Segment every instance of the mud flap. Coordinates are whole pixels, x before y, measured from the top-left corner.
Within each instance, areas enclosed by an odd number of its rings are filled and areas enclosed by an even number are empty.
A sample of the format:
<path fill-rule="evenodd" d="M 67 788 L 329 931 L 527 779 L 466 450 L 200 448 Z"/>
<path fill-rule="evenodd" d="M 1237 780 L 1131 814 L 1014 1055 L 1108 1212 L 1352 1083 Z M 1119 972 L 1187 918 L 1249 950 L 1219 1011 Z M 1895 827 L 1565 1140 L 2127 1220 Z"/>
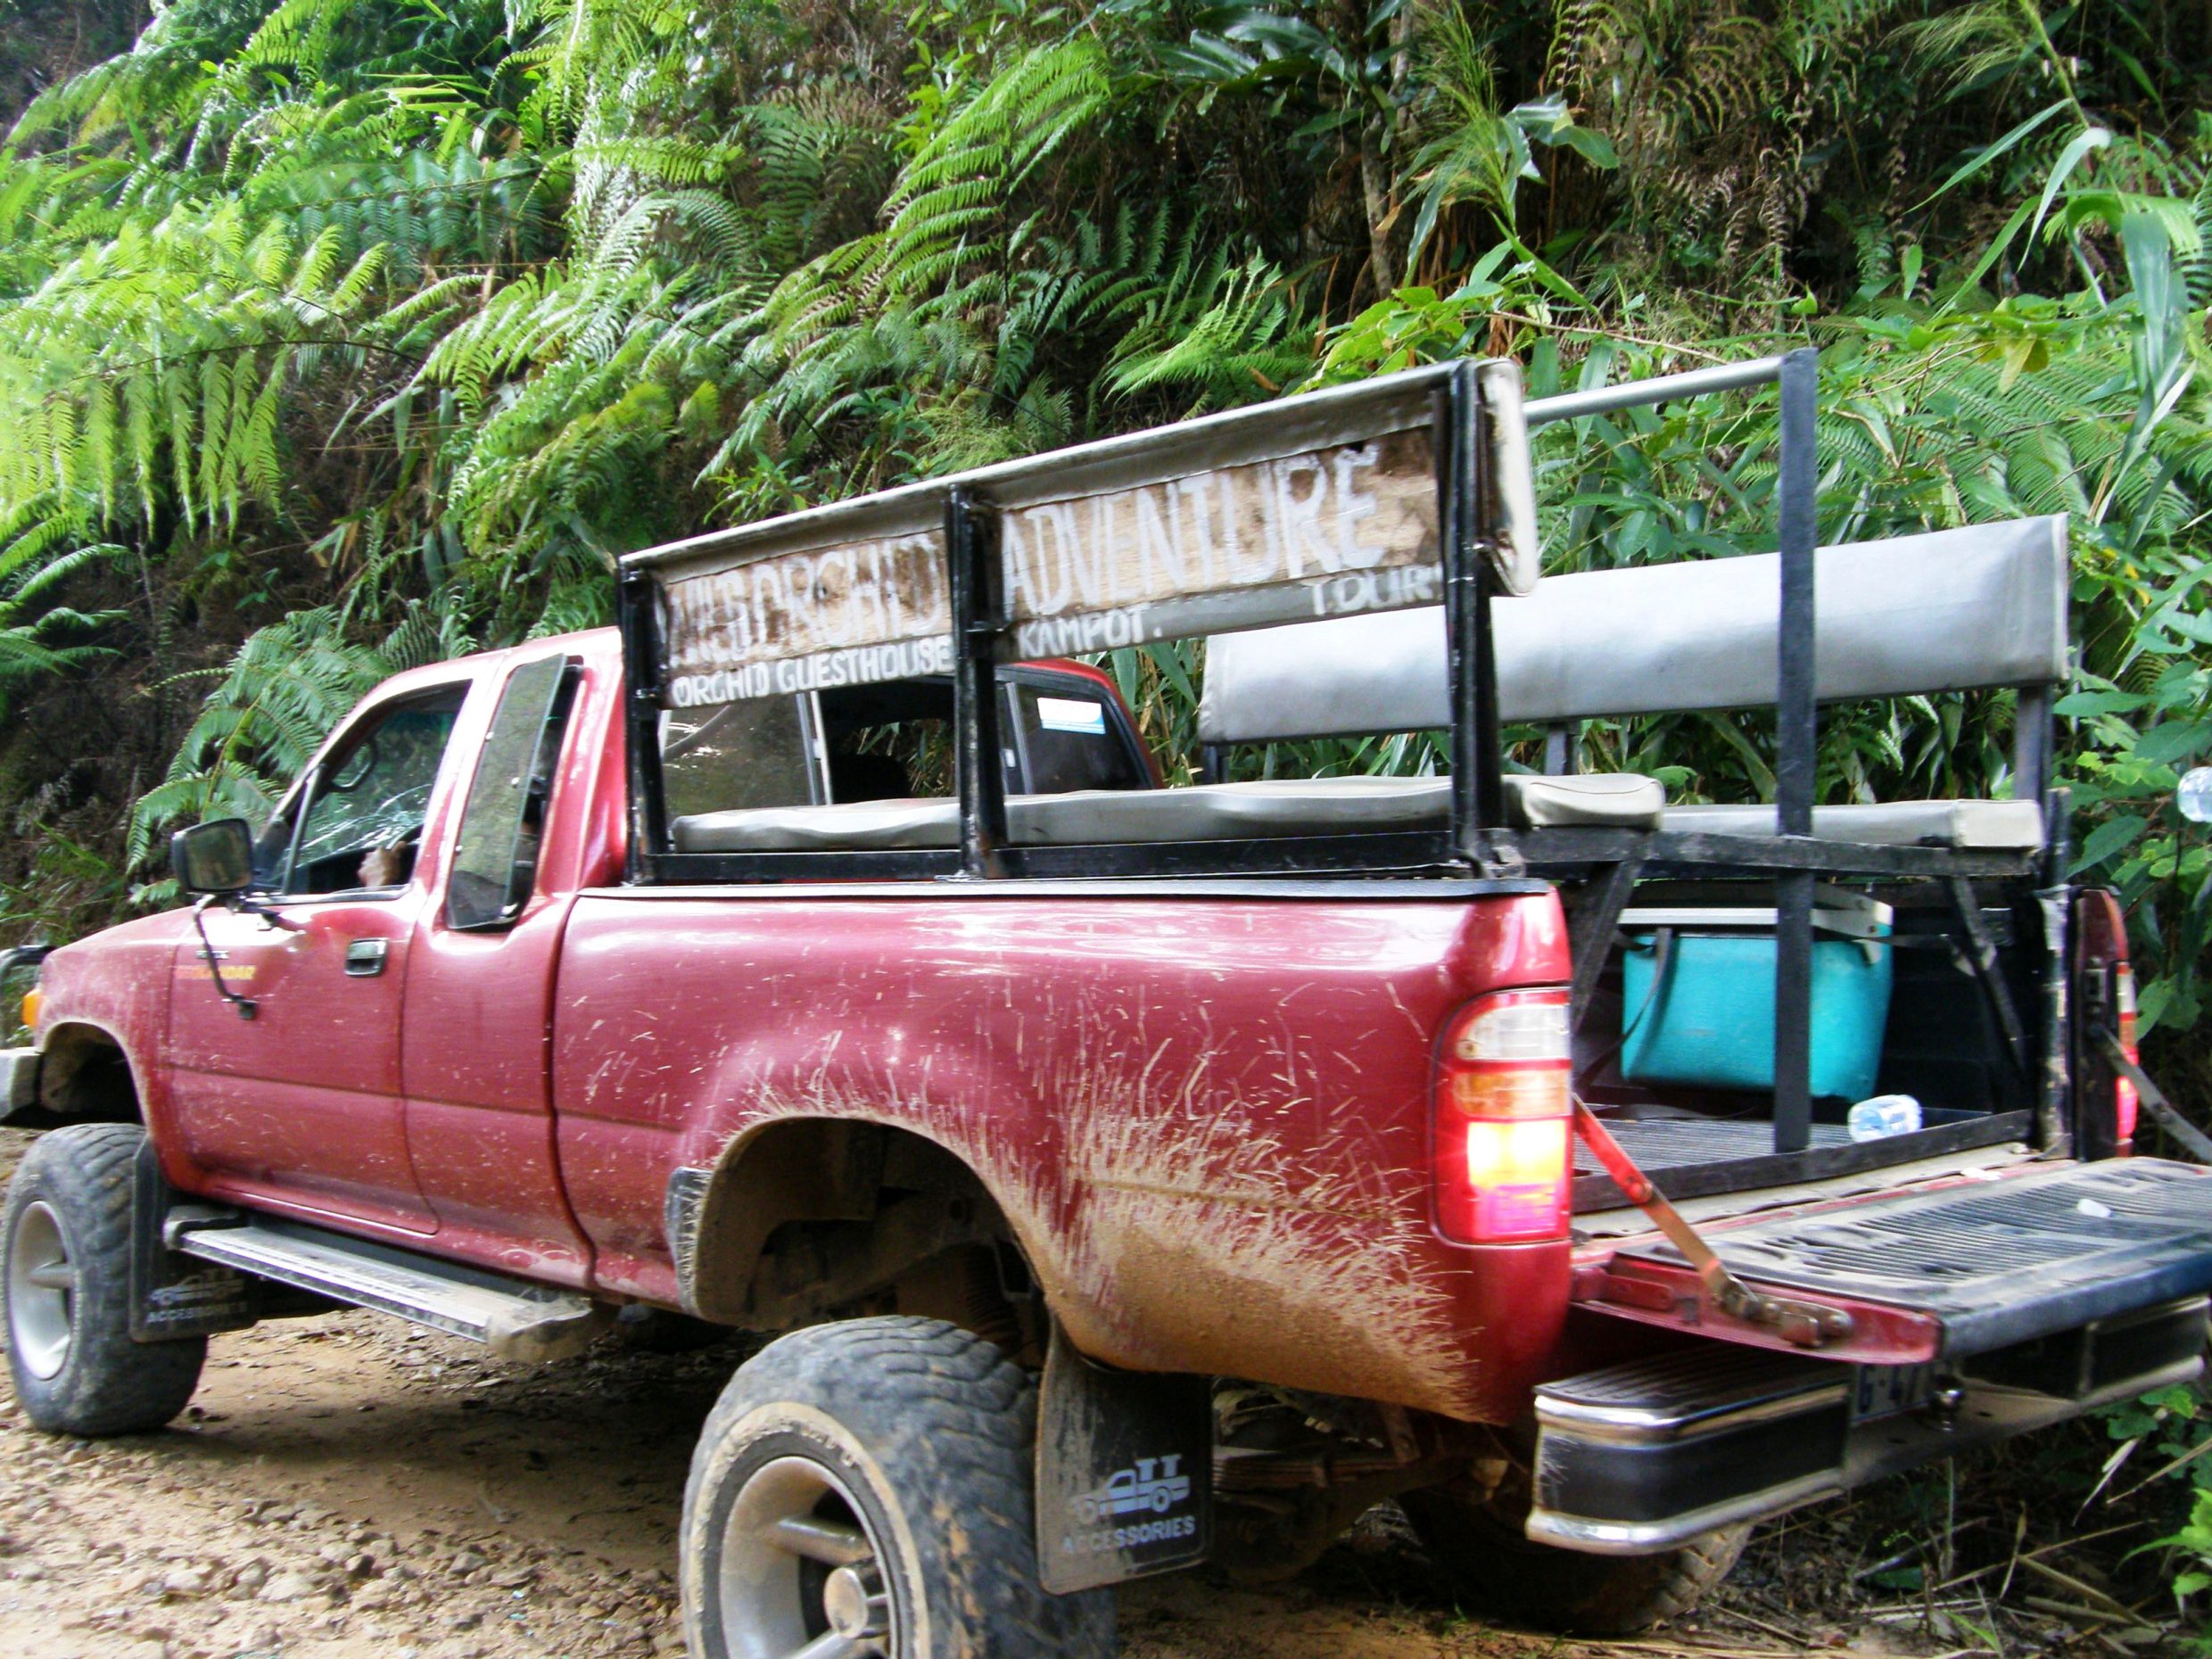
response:
<path fill-rule="evenodd" d="M 1080 1355 L 1054 1323 L 1041 1392 L 1036 1471 L 1037 1554 L 1042 1584 L 1053 1594 L 1067 1594 L 1191 1566 L 1205 1559 L 1211 1542 L 1211 1391 L 1208 1379 L 1193 1375 L 1117 1372 L 1094 1366 Z"/>
<path fill-rule="evenodd" d="M 141 1146 L 132 1182 L 131 1336 L 140 1343 L 185 1339 L 250 1327 L 261 1319 L 325 1312 L 337 1304 L 253 1278 L 237 1270 L 171 1250 L 163 1241 L 164 1222 L 177 1209 L 189 1207 L 162 1176 L 152 1141 Z"/>

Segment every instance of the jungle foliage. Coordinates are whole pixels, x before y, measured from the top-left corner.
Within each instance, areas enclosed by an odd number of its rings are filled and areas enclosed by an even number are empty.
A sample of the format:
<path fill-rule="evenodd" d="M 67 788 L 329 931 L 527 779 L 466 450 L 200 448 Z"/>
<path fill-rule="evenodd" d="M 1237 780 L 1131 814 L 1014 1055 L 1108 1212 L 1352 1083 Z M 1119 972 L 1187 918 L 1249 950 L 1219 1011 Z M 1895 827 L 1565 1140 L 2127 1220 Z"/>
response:
<path fill-rule="evenodd" d="M 21 848 L 0 879 L 0 916 L 23 934 L 78 930 L 159 894 L 160 832 L 205 811 L 258 809 L 354 694 L 398 663 L 602 621 L 615 555 L 656 541 L 926 475 L 1460 352 L 1513 352 L 1539 392 L 1813 342 L 1823 349 L 1822 535 L 1832 541 L 2019 513 L 2071 515 L 2083 664 L 2065 712 L 2081 863 L 2125 889 L 2147 976 L 2146 1020 L 2178 1032 L 2200 1018 L 2212 853 L 2172 812 L 2174 779 L 2212 749 L 2206 317 L 2212 270 L 2212 17 L 2178 0 L 2039 6 L 2031 0 L 1353 0 L 870 5 L 815 0 L 171 0 L 120 54 L 72 73 L 41 19 L 85 40 L 138 21 L 113 0 L 17 0 L 2 99 L 33 83 L 0 147 L 0 685 L 12 716 L 0 776 Z M 1721 554 L 1771 538 L 1771 407 L 1723 400 L 1550 428 L 1539 446 L 1555 568 Z M 2006 788 L 2010 701 L 1984 696 L 1837 711 L 1824 725 L 1826 798 Z M 1771 786 L 1762 721 L 1688 716 L 1592 729 L 1588 762 L 1658 772 L 1687 797 L 1750 798 Z M 1163 755 L 1188 768 L 1199 653 L 1160 648 L 1114 662 Z M 1434 751 L 1407 739 L 1250 754 L 1247 768 L 1422 769 Z"/>
<path fill-rule="evenodd" d="M 260 813 L 355 697 L 396 667 L 605 620 L 615 556 L 653 542 L 931 474 L 1459 353 L 1513 353 L 1538 393 L 1813 343 L 1822 349 L 1821 532 L 1831 541 L 2033 512 L 2070 516 L 2081 676 L 2061 707 L 2079 869 L 2126 896 L 2158 1069 L 2203 1111 L 2212 1069 L 2196 1057 L 2212 928 L 2212 843 L 2171 806 L 2177 776 L 2212 757 L 2212 10 L 2171 0 L 0 0 L 0 929 L 10 939 L 70 937 L 168 896 L 157 851 L 167 828 L 211 813 Z M 1546 429 L 1538 446 L 1554 569 L 1713 556 L 1771 544 L 1772 406 L 1717 399 Z M 2013 709 L 2002 695 L 1834 709 L 1823 717 L 1823 798 L 2006 791 Z M 1658 773 L 1680 798 L 1753 799 L 1771 790 L 1769 722 L 1697 715 L 1593 726 L 1585 763 Z M 1181 647 L 1117 653 L 1111 663 L 1170 770 L 1189 774 L 1202 653 Z M 2201 1397 L 2178 1391 L 2109 1425 L 2162 1459 L 2146 1484 L 2203 1480 Z M 1242 752 L 1242 772 L 1432 769 L 1432 743 L 1406 737 Z M 2171 1538 L 2185 1599 L 2212 1582 L 2212 1498 L 2199 1495 Z"/>

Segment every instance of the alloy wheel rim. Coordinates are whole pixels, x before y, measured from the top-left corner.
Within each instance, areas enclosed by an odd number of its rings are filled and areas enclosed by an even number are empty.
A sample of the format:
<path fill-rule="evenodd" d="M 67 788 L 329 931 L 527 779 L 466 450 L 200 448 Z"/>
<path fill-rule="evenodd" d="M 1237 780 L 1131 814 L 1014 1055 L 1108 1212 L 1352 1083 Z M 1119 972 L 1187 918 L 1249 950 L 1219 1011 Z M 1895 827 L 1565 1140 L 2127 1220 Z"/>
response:
<path fill-rule="evenodd" d="M 733 1501 L 722 1539 L 716 1573 L 716 1596 L 724 1645 L 730 1659 L 887 1659 L 897 1651 L 895 1620 L 877 1542 L 850 1490 L 829 1468 L 809 1457 L 788 1457 L 769 1461 L 748 1475 Z"/>
<path fill-rule="evenodd" d="M 7 1268 L 7 1306 L 10 1344 L 18 1362 L 32 1375 L 43 1381 L 56 1376 L 66 1363 L 72 1341 L 78 1275 L 66 1233 L 56 1212 L 44 1201 L 33 1201 L 21 1213 L 11 1242 Z"/>

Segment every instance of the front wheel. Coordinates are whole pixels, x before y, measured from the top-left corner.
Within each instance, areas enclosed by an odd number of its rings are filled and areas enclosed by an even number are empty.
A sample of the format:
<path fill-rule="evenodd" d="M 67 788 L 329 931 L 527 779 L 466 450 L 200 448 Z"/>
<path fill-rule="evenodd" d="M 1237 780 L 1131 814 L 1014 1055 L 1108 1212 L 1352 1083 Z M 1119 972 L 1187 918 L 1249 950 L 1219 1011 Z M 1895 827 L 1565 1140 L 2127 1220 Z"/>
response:
<path fill-rule="evenodd" d="M 159 1429 L 183 1410 L 196 1386 L 206 1354 L 204 1337 L 140 1344 L 130 1337 L 131 1215 L 144 1131 L 134 1124 L 85 1124 L 65 1127 L 40 1137 L 24 1157 L 0 1211 L 0 1293 L 13 1389 L 33 1424 L 50 1432 L 98 1437 Z"/>
<path fill-rule="evenodd" d="M 1401 1494 L 1399 1502 L 1440 1574 L 1440 1588 L 1462 1597 L 1470 1608 L 1548 1630 L 1589 1636 L 1629 1635 L 1689 1611 L 1726 1577 L 1745 1547 L 1749 1525 L 1720 1528 L 1671 1551 L 1637 1556 L 1597 1556 L 1541 1544 L 1527 1538 L 1523 1527 L 1530 1506 L 1526 1485 L 1511 1482 L 1491 1493 L 1456 1482 Z"/>
<path fill-rule="evenodd" d="M 1116 1650 L 1111 1592 L 1053 1597 L 1041 1589 L 1036 1572 L 1031 1462 L 1037 1396 L 1030 1379 L 983 1339 L 942 1321 L 881 1316 L 810 1328 L 777 1340 L 737 1373 L 706 1424 L 686 1488 L 681 1547 L 685 1630 L 695 1659 L 1109 1659 Z"/>

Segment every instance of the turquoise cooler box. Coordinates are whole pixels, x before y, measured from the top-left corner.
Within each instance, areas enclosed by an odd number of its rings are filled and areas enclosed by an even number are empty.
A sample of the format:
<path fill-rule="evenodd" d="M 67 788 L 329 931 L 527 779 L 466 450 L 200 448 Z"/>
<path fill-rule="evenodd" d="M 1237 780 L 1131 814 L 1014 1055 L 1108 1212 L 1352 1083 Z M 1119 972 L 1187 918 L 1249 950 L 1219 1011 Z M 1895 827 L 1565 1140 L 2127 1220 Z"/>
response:
<path fill-rule="evenodd" d="M 1766 1091 L 1773 1089 L 1776 953 L 1773 911 L 1755 909 L 1631 910 L 1623 913 L 1625 1036 L 1621 1051 L 1622 1074 L 1631 1082 Z M 1816 903 L 1812 953 L 1811 1091 L 1814 1096 L 1863 1100 L 1874 1093 L 1894 978 L 1890 908 L 1855 895 L 1825 892 Z"/>

